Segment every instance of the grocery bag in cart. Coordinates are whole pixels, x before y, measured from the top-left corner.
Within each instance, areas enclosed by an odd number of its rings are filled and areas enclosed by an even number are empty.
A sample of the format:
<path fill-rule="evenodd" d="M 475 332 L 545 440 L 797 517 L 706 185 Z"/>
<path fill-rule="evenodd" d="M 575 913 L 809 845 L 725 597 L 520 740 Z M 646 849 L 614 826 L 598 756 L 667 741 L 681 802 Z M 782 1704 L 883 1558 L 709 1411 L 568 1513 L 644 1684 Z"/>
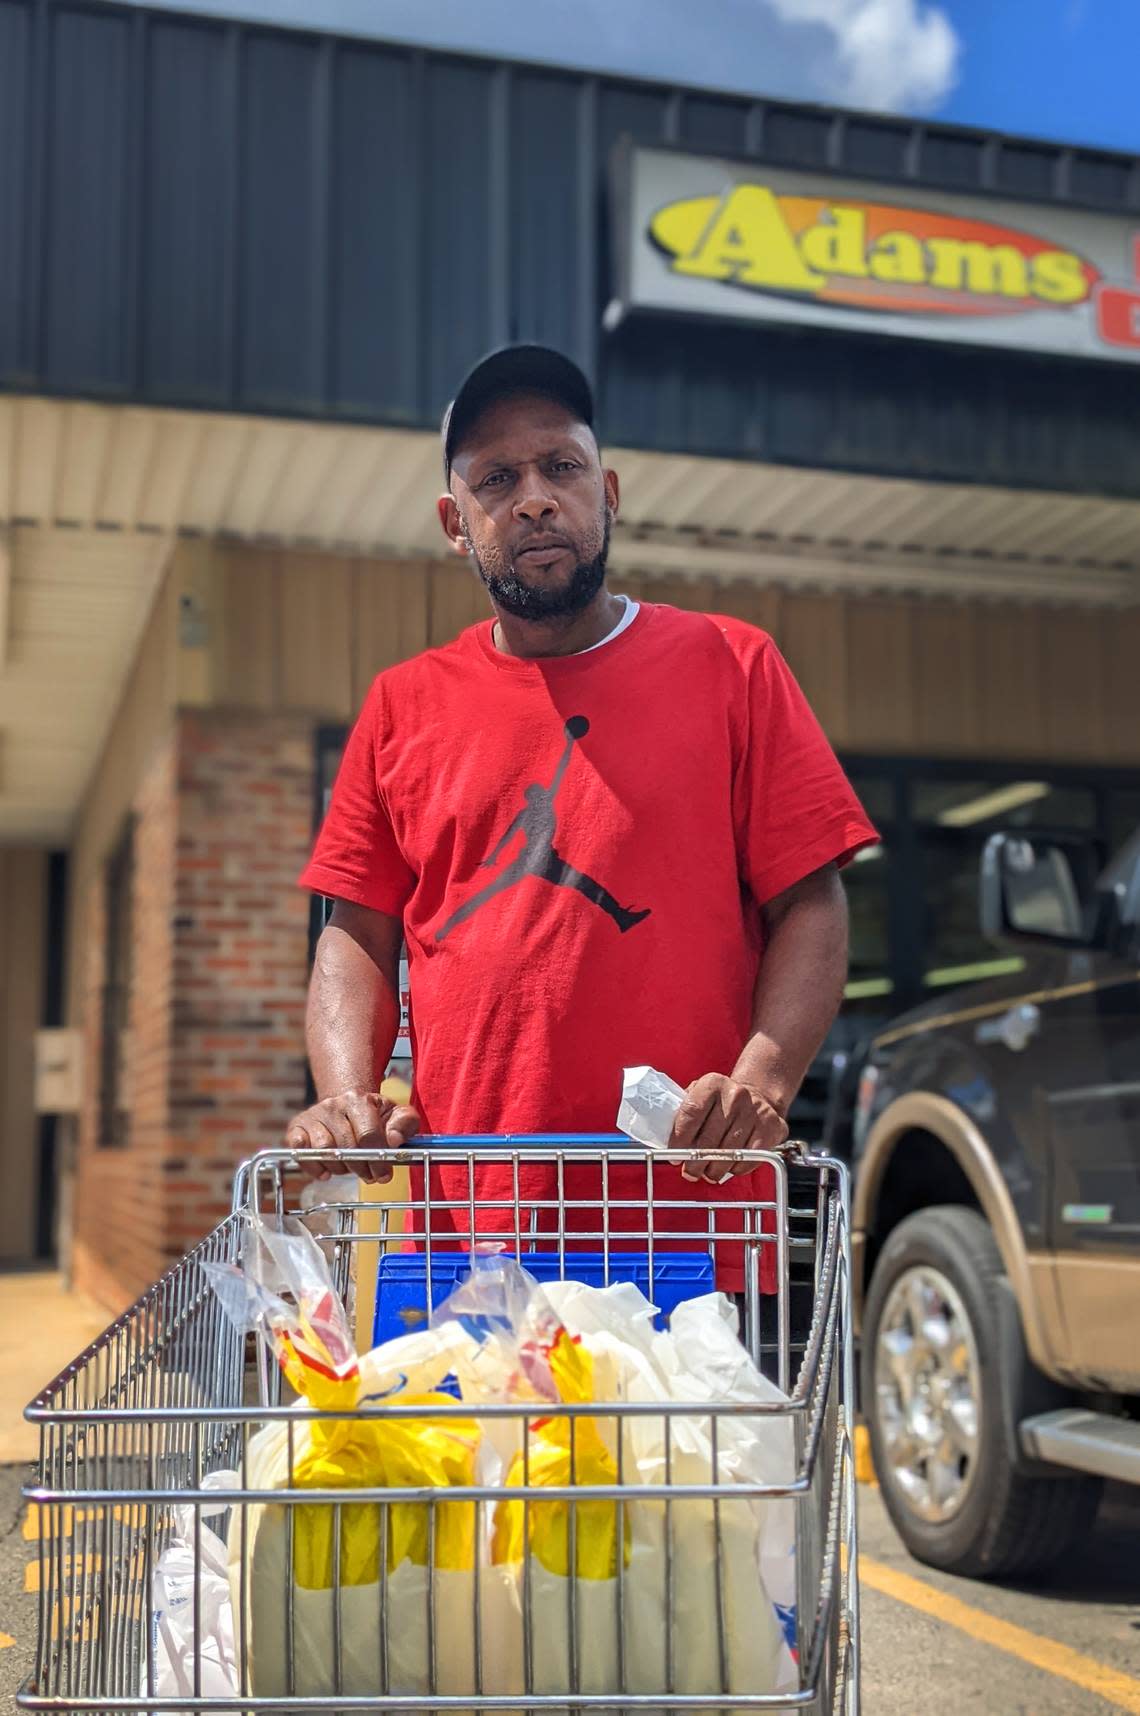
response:
<path fill-rule="evenodd" d="M 631 1701 L 663 1713 L 764 1707 L 815 1716 L 858 1716 L 858 1651 L 847 1176 L 840 1162 L 807 1160 L 795 1208 L 783 1164 L 766 1156 L 772 1183 L 744 1204 L 742 1227 L 722 1235 L 701 1199 L 647 1182 L 646 1207 L 630 1211 L 620 1191 L 589 1221 L 608 1287 L 570 1281 L 583 1222 L 563 1190 L 569 1152 L 602 1170 L 646 1156 L 607 1139 L 432 1140 L 431 1155 L 461 1165 L 469 1238 L 495 1238 L 517 1253 L 537 1230 L 554 1246 L 559 1278 L 537 1286 L 500 1256 L 469 1257 L 474 1273 L 511 1280 L 512 1307 L 455 1315 L 355 1356 L 343 1307 L 361 1248 L 392 1243 L 351 1187 L 326 1185 L 311 1219 L 320 1243 L 293 1226 L 304 1177 L 292 1152 L 263 1151 L 238 1171 L 233 1212 L 80 1355 L 27 1409 L 42 1438 L 38 1475 L 24 1490 L 41 1523 L 40 1623 L 34 1669 L 16 1704 L 45 1716 L 114 1709 L 221 1716 L 341 1716 L 349 1701 L 425 1713 L 440 1706 L 490 1716 L 505 1704 L 614 1711 Z M 708 1292 L 655 1319 L 653 1280 L 662 1234 L 693 1241 L 714 1263 L 728 1244 L 746 1257 L 745 1290 L 737 1306 Z M 812 1322 L 793 1391 L 782 1395 L 757 1372 L 769 1324 L 781 1386 L 792 1375 L 788 1289 L 795 1246 L 814 1274 Z M 492 1152 L 516 1189 L 503 1216 L 479 1208 L 481 1167 Z M 649 1292 L 619 1279 L 612 1259 L 635 1230 L 646 1238 Z M 764 1250 L 775 1258 L 776 1303 L 763 1307 L 758 1262 Z M 418 1197 L 415 1180 L 391 1205 L 397 1221 Z M 254 1354 L 244 1334 L 253 1322 L 267 1335 Z M 426 1168 L 427 1151 L 412 1147 L 401 1158 Z M 359 1160 L 321 1151 L 332 1168 Z M 771 1602 L 796 1646 L 788 1653 Z"/>
<path fill-rule="evenodd" d="M 296 1423 L 274 1423 L 249 1442 L 246 1479 L 254 1489 L 346 1492 L 346 1500 L 285 1505 L 270 1503 L 235 1510 L 229 1533 L 229 1562 L 234 1604 L 245 1637 L 248 1687 L 256 1696 L 319 1695 L 338 1685 L 343 1692 L 368 1694 L 386 1678 L 393 1690 L 414 1693 L 435 1680 L 441 1693 L 469 1689 L 474 1671 L 475 1510 L 471 1502 L 448 1502 L 447 1489 L 476 1483 L 479 1426 L 456 1411 L 453 1397 L 434 1390 L 452 1365 L 448 1335 L 408 1336 L 362 1367 L 321 1249 L 300 1222 L 289 1222 L 283 1232 L 252 1219 L 243 1253 L 248 1315 L 272 1341 L 285 1378 L 310 1407 L 333 1418 L 297 1413 Z M 348 1500 L 355 1489 L 427 1488 L 440 1492 L 439 1504 L 404 1500 L 385 1505 Z M 444 1418 L 397 1415 L 399 1408 L 451 1408 Z M 395 1410 L 381 1418 L 362 1416 L 357 1409 L 380 1400 Z M 434 1633 L 424 1623 L 429 1607 L 446 1615 L 446 1625 Z M 226 1294 L 226 1272 L 214 1271 L 215 1285 Z M 376 1623 L 382 1600 L 386 1615 L 383 1630 Z"/>
<path fill-rule="evenodd" d="M 631 1285 L 601 1291 L 578 1283 L 577 1300 L 596 1330 L 571 1336 L 540 1287 L 511 1258 L 475 1253 L 473 1274 L 437 1312 L 430 1332 L 389 1343 L 358 1364 L 318 1246 L 302 1228 L 286 1234 L 253 1224 L 247 1271 L 258 1319 L 274 1340 L 283 1371 L 312 1407 L 324 1412 L 382 1400 L 388 1408 L 451 1405 L 448 1395 L 408 1389 L 409 1370 L 418 1365 L 420 1385 L 454 1369 L 471 1418 L 304 1419 L 256 1438 L 249 1450 L 250 1481 L 259 1488 L 472 1487 L 479 1476 L 501 1496 L 480 1517 L 471 1502 L 262 1506 L 236 1518 L 229 1537 L 237 1603 L 245 1586 L 250 1690 L 259 1696 L 280 1695 L 290 1659 L 295 1693 L 367 1690 L 383 1671 L 392 1692 L 459 1692 L 473 1684 L 478 1627 L 479 1677 L 487 1694 L 601 1692 L 623 1680 L 630 1692 L 651 1692 L 667 1679 L 682 1693 L 786 1689 L 796 1674 L 760 1571 L 765 1510 L 687 1494 L 640 1497 L 640 1485 L 712 1486 L 720 1481 L 720 1455 L 700 1419 L 679 1414 L 665 1378 L 685 1375 L 669 1335 L 654 1336 L 664 1355 L 654 1359 L 636 1345 L 636 1322 L 651 1327 L 655 1308 Z M 501 1423 L 480 1438 L 480 1407 L 532 1400 L 542 1411 Z M 661 1402 L 661 1415 L 627 1422 L 624 1433 L 604 1405 L 637 1398 Z M 509 1492 L 522 1486 L 574 1491 L 571 1499 L 514 1501 Z M 629 1499 L 592 1492 L 625 1483 Z M 707 1316 L 725 1330 L 711 1296 Z M 558 1411 L 594 1404 L 596 1415 Z M 729 1332 L 744 1367 L 751 1362 Z"/>
<path fill-rule="evenodd" d="M 628 1693 L 652 1693 L 669 1684 L 679 1694 L 775 1692 L 794 1687 L 797 1672 L 762 1571 L 766 1559 L 794 1606 L 794 1520 L 788 1502 L 714 1498 L 719 1483 L 793 1482 L 795 1465 L 790 1424 L 692 1412 L 693 1403 L 706 1398 L 709 1372 L 728 1349 L 736 1392 L 715 1397 L 719 1407 L 750 1399 L 788 1403 L 760 1374 L 734 1334 L 735 1309 L 715 1293 L 675 1308 L 669 1332 L 654 1332 L 655 1307 L 629 1282 L 602 1289 L 569 1280 L 542 1289 L 510 1257 L 475 1255 L 473 1273 L 436 1315 L 440 1324 L 455 1316 L 484 1336 L 479 1349 L 458 1359 L 463 1400 L 520 1397 L 532 1387 L 555 1408 L 510 1427 L 517 1442 L 506 1469 L 507 1498 L 495 1505 L 490 1574 L 509 1594 L 497 1692 L 560 1695 L 572 1688 L 598 1695 L 620 1684 Z M 581 1499 L 512 1501 L 512 1487 L 581 1489 Z M 606 1412 L 606 1405 L 656 1403 L 661 1412 L 626 1416 Z M 589 1414 L 558 1412 L 557 1407 L 595 1407 Z M 687 1363 L 707 1364 L 705 1376 L 694 1376 Z"/>

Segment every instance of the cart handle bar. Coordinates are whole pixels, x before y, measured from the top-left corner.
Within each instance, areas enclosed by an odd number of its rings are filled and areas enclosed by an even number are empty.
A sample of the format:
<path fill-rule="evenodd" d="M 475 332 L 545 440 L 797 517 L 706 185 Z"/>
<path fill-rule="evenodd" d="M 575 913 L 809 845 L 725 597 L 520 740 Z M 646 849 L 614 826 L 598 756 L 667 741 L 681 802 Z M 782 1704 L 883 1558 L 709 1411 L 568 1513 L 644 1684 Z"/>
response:
<path fill-rule="evenodd" d="M 774 1166 L 779 1181 L 784 1183 L 789 1159 L 818 1169 L 831 1166 L 830 1158 L 812 1155 L 804 1143 L 785 1143 L 779 1152 L 752 1150 L 669 1150 L 635 1144 L 625 1133 L 609 1133 L 461 1134 L 419 1135 L 400 1150 L 363 1146 L 348 1151 L 337 1149 L 310 1150 L 266 1149 L 243 1161 L 235 1171 L 231 1209 L 234 1213 L 248 1206 L 251 1178 L 265 1168 L 280 1167 L 299 1168 L 303 1159 L 345 1165 L 350 1172 L 355 1161 L 384 1159 L 398 1166 L 412 1155 L 431 1149 L 470 1153 L 483 1149 L 514 1153 L 537 1154 L 579 1149 L 619 1155 L 620 1159 L 640 1158 L 673 1163 L 699 1155 L 702 1159 L 744 1161 Z"/>

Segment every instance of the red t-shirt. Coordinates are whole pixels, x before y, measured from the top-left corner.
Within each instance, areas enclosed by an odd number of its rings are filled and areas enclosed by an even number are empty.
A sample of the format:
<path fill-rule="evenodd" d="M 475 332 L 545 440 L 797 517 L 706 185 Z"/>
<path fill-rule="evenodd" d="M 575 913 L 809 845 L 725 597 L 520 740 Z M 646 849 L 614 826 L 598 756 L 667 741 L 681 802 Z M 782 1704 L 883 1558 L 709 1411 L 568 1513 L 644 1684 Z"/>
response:
<path fill-rule="evenodd" d="M 624 1066 L 653 1065 L 685 1086 L 708 1071 L 730 1073 L 748 1036 L 762 941 L 759 908 L 829 861 L 844 862 L 876 837 L 815 718 L 770 637 L 744 622 L 644 604 L 625 632 L 594 650 L 570 657 L 520 660 L 495 649 L 490 621 L 377 677 L 351 735 L 303 886 L 402 918 L 408 947 L 416 1105 L 428 1134 L 614 1131 Z M 446 1197 L 466 1197 L 466 1174 L 446 1166 L 432 1175 L 433 1235 L 450 1225 Z M 718 1204 L 766 1196 L 763 1174 L 698 1189 Z M 718 1282 L 731 1290 L 743 1285 L 738 1247 L 719 1246 Z M 656 1196 L 693 1198 L 696 1189 L 667 1166 L 655 1175 Z M 487 1164 L 479 1195 L 510 1195 L 510 1169 Z M 693 1229 L 693 1215 L 658 1211 L 656 1225 Z M 637 1196 L 629 1168 L 610 1196 Z M 579 1164 L 571 1194 L 585 1196 L 589 1169 Z M 577 1229 L 599 1226 L 597 1212 L 573 1212 Z M 532 1172 L 523 1193 L 554 1195 Z M 503 1212 L 487 1211 L 480 1227 L 504 1226 Z M 764 1283 L 774 1280 L 766 1245 Z M 725 1209 L 717 1220 L 741 1231 Z"/>

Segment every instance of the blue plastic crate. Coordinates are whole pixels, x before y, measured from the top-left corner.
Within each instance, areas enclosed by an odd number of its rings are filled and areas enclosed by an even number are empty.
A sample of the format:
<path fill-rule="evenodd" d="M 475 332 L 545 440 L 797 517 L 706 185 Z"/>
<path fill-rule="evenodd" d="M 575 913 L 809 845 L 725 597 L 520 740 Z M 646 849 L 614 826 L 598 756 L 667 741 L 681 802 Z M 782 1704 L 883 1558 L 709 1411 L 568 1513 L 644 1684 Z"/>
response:
<path fill-rule="evenodd" d="M 705 1252 L 667 1253 L 655 1250 L 652 1260 L 652 1291 L 650 1257 L 644 1252 L 610 1252 L 609 1282 L 633 1282 L 658 1309 L 657 1325 L 662 1327 L 668 1314 L 683 1301 L 712 1292 L 715 1286 L 713 1259 Z M 427 1314 L 427 1255 L 420 1253 L 387 1253 L 380 1258 L 373 1332 L 374 1346 L 424 1326 Z M 605 1285 L 605 1261 L 602 1252 L 567 1252 L 564 1271 L 557 1251 L 523 1252 L 514 1255 L 538 1282 L 556 1281 L 562 1276 L 599 1288 Z M 437 1308 L 471 1271 L 471 1254 L 465 1251 L 434 1251 L 431 1260 L 432 1305 Z"/>

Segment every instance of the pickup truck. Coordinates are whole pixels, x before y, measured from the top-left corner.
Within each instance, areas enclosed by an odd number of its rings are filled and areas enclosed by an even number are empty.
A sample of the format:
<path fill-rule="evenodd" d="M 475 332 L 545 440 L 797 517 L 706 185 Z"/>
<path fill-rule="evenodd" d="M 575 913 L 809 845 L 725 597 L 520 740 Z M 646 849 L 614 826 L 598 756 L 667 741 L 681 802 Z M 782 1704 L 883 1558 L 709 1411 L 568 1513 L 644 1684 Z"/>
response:
<path fill-rule="evenodd" d="M 997 833 L 984 848 L 980 912 L 987 937 L 1024 957 L 1021 971 L 965 989 L 891 1021 L 856 1064 L 857 1094 L 849 1111 L 853 1167 L 852 1258 L 861 1354 L 861 1400 L 884 1502 L 911 1553 L 935 1567 L 974 1577 L 1011 1576 L 1046 1566 L 1092 1523 L 1105 1479 L 1140 1483 L 1140 829 L 1103 870 L 1093 849 L 1074 842 Z"/>

